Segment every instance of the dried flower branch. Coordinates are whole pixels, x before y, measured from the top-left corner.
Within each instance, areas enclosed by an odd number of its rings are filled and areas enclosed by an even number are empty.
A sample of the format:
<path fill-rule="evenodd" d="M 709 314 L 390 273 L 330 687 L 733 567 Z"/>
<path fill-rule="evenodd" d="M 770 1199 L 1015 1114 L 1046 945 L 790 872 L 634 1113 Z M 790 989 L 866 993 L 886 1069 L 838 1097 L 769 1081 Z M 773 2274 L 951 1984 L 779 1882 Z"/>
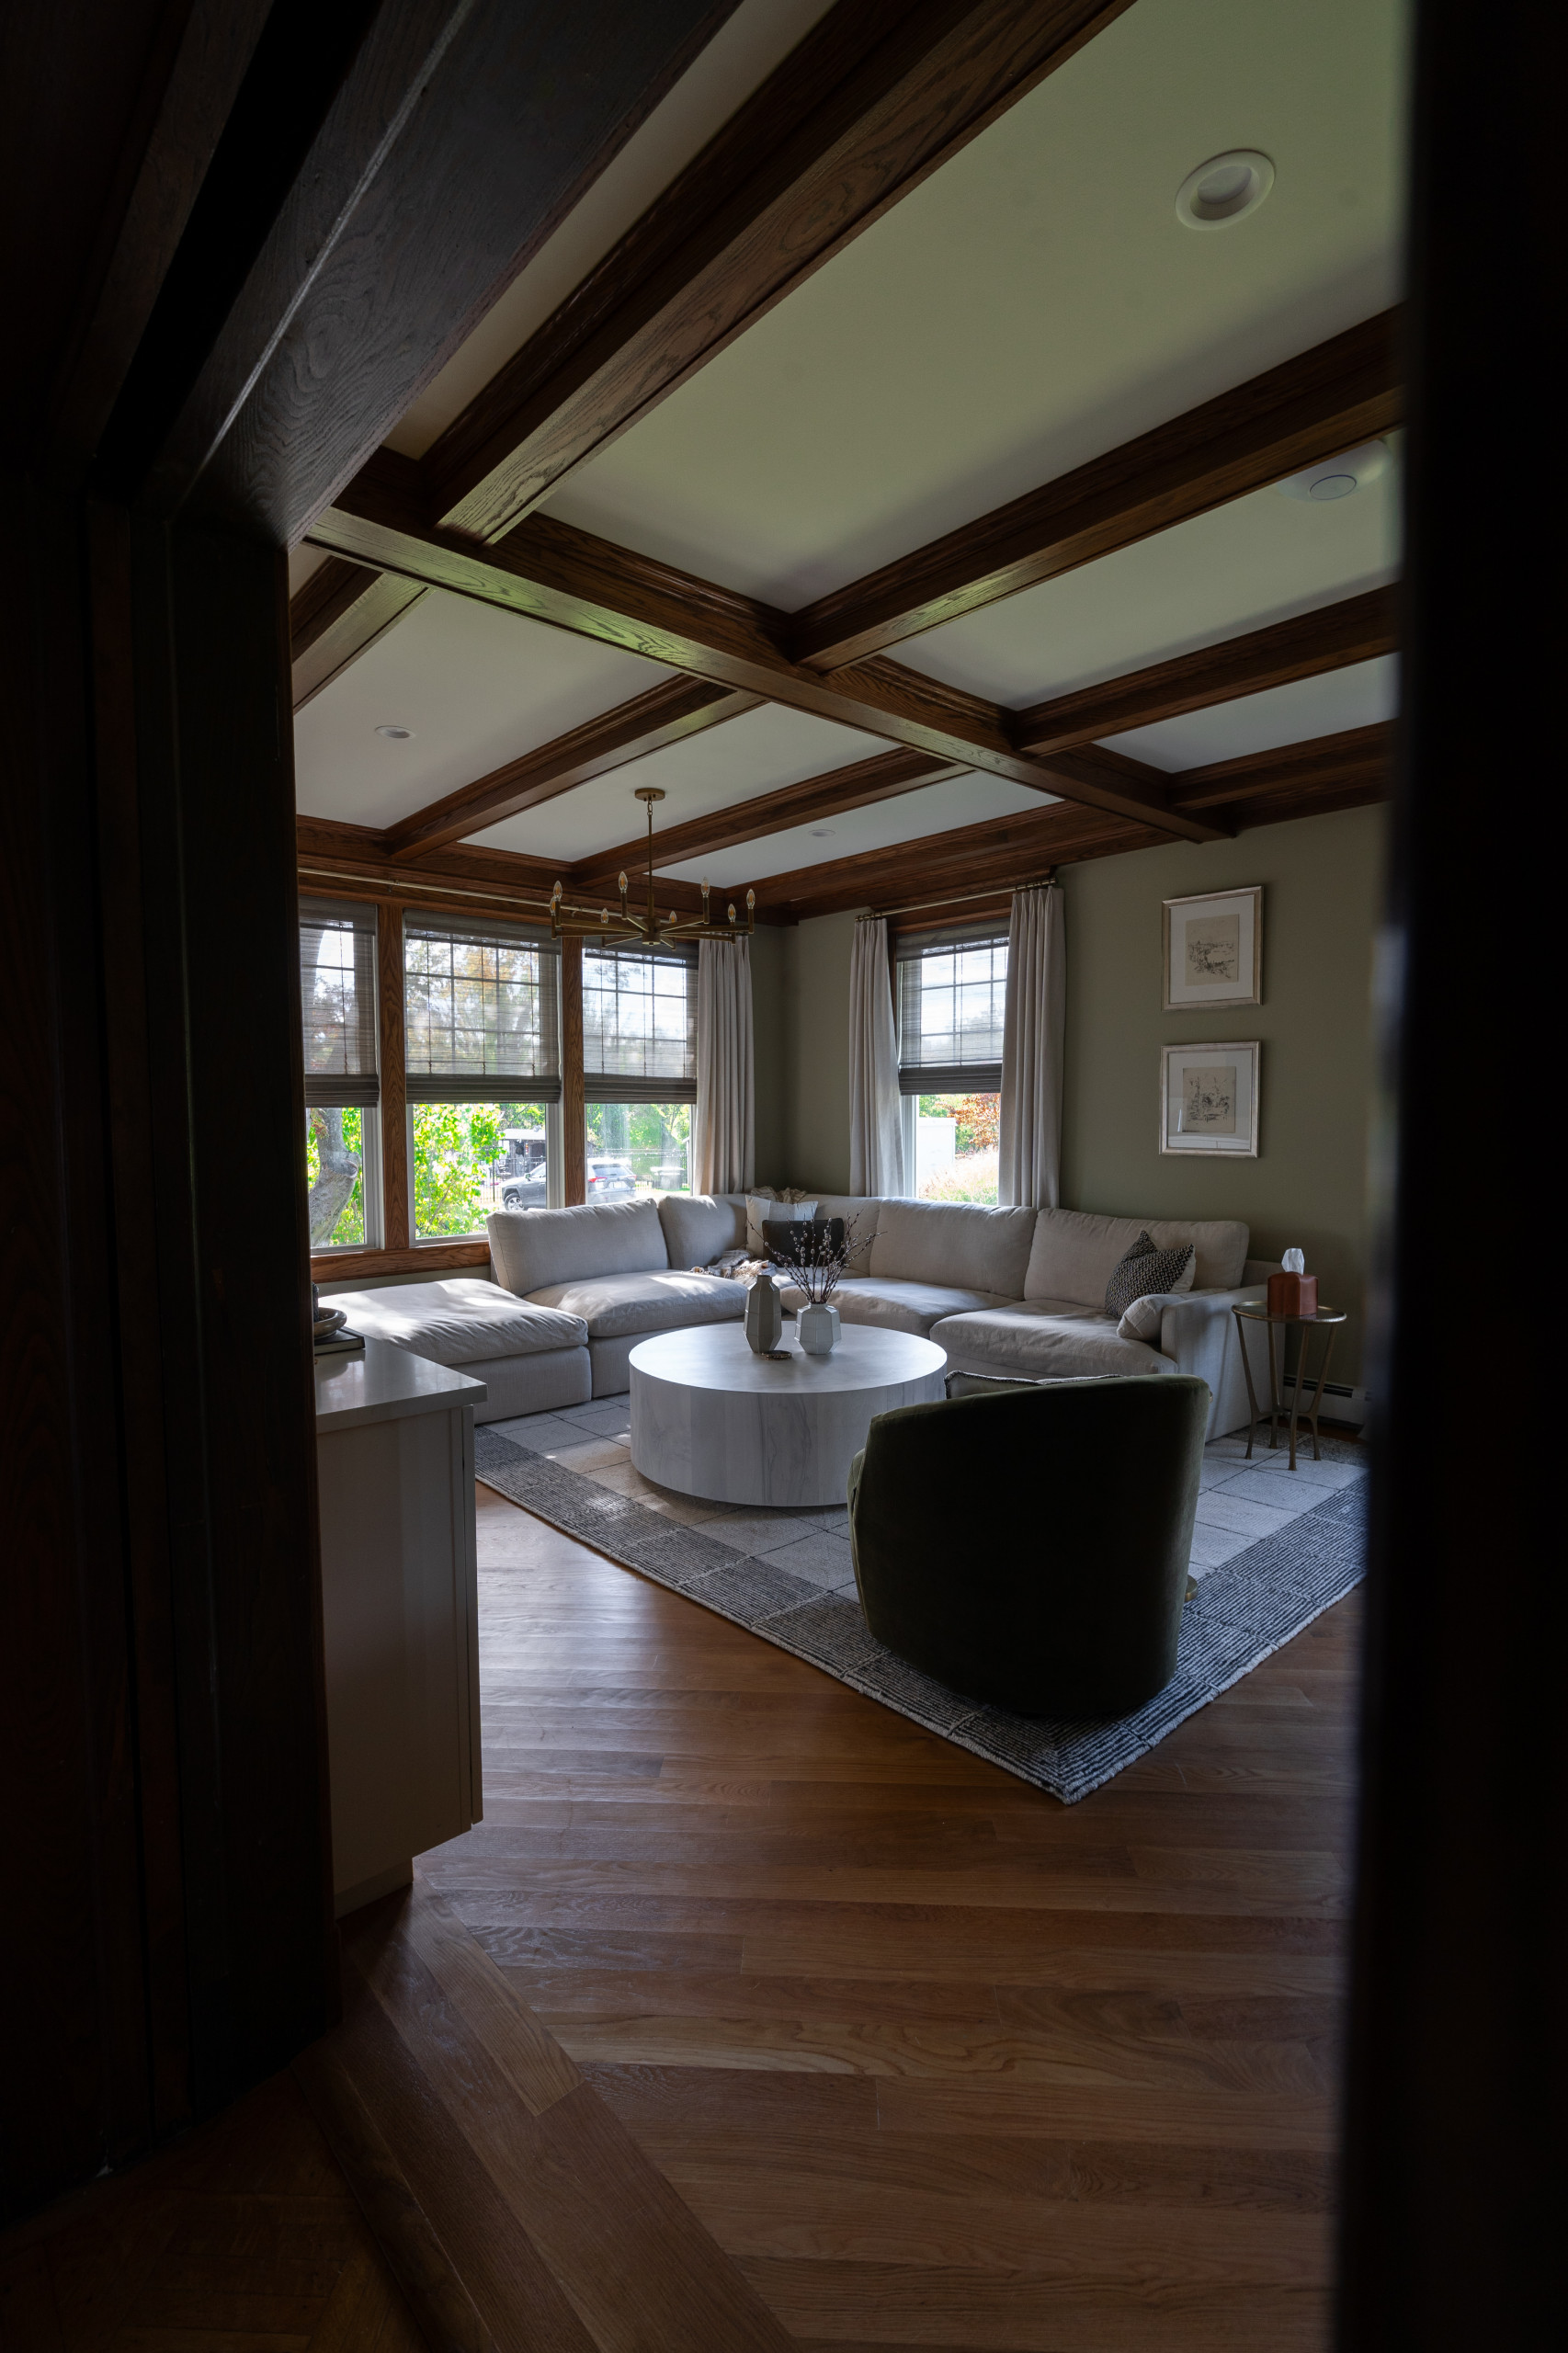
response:
<path fill-rule="evenodd" d="M 828 1305 L 848 1268 L 858 1245 L 858 1221 L 852 1218 L 842 1221 L 815 1221 L 802 1225 L 792 1244 L 792 1256 L 776 1250 L 770 1253 L 773 1262 L 784 1268 L 812 1306 Z M 834 1241 L 834 1226 L 839 1225 L 840 1239 Z"/>

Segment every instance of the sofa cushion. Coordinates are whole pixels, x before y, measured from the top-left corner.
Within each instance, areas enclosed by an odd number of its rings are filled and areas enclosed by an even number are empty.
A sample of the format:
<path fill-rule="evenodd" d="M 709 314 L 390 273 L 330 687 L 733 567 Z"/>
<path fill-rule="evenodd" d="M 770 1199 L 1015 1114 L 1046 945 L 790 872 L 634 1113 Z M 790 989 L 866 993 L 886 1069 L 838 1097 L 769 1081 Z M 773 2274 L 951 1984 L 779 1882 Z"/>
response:
<path fill-rule="evenodd" d="M 881 1204 L 869 1267 L 872 1276 L 978 1290 L 1009 1300 L 1021 1297 L 1037 1218 L 1035 1210 L 888 1199 Z"/>
<path fill-rule="evenodd" d="M 1191 1243 L 1197 1254 L 1193 1282 L 1198 1289 L 1229 1289 L 1240 1282 L 1250 1230 L 1240 1221 L 1190 1221 L 1136 1219 L 1049 1208 L 1040 1211 L 1021 1294 L 1027 1302 L 1062 1298 L 1085 1306 L 1101 1308 L 1115 1267 L 1146 1228 L 1156 1248 L 1163 1250 Z"/>
<path fill-rule="evenodd" d="M 927 1335 L 947 1351 L 953 1368 L 1045 1379 L 1128 1374 L 1176 1373 L 1176 1366 L 1155 1349 L 1135 1339 L 1119 1337 L 1116 1324 L 1101 1313 L 1077 1309 L 1053 1313 L 1025 1303 L 949 1316 L 935 1324 Z"/>
<path fill-rule="evenodd" d="M 745 1245 L 745 1219 L 729 1201 L 712 1197 L 667 1194 L 658 1201 L 657 1211 L 665 1240 L 671 1268 L 704 1267 L 729 1250 Z"/>
<path fill-rule="evenodd" d="M 540 1289 L 533 1302 L 583 1320 L 590 1340 L 655 1332 L 742 1318 L 747 1295 L 744 1285 L 701 1273 L 667 1270 L 581 1278 Z"/>
<path fill-rule="evenodd" d="M 1109 1279 L 1103 1304 L 1107 1315 L 1119 1320 L 1133 1301 L 1155 1290 L 1176 1292 L 1192 1289 L 1196 1252 L 1190 1243 L 1165 1250 L 1157 1249 L 1146 1230 L 1141 1233 L 1137 1244 L 1121 1258 Z"/>
<path fill-rule="evenodd" d="M 670 1262 L 657 1207 L 650 1200 L 528 1211 L 491 1212 L 487 1223 L 493 1264 L 499 1281 L 520 1296 L 531 1297 L 546 1289 L 575 1279 L 665 1269 Z"/>
<path fill-rule="evenodd" d="M 824 1193 L 817 1197 L 817 1218 L 843 1221 L 847 1232 L 852 1224 L 850 1272 L 868 1273 L 883 1203 L 880 1197 L 831 1196 Z"/>
<path fill-rule="evenodd" d="M 498 1284 L 477 1279 L 452 1279 L 336 1295 L 333 1303 L 343 1309 L 354 1332 L 385 1341 L 434 1362 L 456 1368 L 483 1360 L 586 1346 L 588 1334 L 585 1323 L 574 1313 L 521 1300 Z"/>
<path fill-rule="evenodd" d="M 844 1323 L 875 1325 L 926 1336 L 935 1322 L 971 1310 L 1006 1304 L 1005 1295 L 976 1290 L 900 1279 L 857 1276 L 842 1283 L 833 1296 Z M 781 1283 L 781 1297 L 786 1307 L 798 1311 L 805 1296 L 796 1285 Z"/>

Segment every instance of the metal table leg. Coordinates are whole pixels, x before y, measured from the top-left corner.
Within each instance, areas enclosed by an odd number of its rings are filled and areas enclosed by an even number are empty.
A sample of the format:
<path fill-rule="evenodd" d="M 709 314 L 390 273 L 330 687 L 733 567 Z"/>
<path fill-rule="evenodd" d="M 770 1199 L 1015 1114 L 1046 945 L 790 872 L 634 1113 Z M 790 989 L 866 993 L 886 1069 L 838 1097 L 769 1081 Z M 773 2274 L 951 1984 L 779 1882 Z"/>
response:
<path fill-rule="evenodd" d="M 1238 1342 L 1249 1401 L 1250 1415 L 1245 1459 L 1251 1461 L 1256 1424 L 1259 1418 L 1256 1396 L 1245 1340 L 1245 1322 L 1239 1313 L 1233 1310 L 1238 1336 Z"/>

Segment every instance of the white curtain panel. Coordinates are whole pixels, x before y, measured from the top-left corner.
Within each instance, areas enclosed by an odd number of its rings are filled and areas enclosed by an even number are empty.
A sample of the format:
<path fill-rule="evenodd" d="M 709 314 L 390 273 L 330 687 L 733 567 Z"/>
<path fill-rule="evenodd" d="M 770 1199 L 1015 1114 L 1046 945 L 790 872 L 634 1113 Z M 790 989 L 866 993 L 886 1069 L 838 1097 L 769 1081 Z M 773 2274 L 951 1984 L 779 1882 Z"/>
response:
<path fill-rule="evenodd" d="M 690 1182 L 695 1194 L 714 1194 L 747 1190 L 755 1182 L 755 1089 L 752 989 L 748 939 L 699 939 L 695 1009 L 696 1101 L 692 1128 Z"/>
<path fill-rule="evenodd" d="M 897 1197 L 905 1191 L 897 1053 L 886 921 L 881 918 L 861 918 L 856 925 L 850 971 L 849 1048 L 850 1191 L 853 1196 Z"/>
<path fill-rule="evenodd" d="M 1056 886 L 1037 886 L 1014 892 L 1006 990 L 999 1136 L 998 1199 L 1003 1206 L 1059 1207 L 1066 988 L 1063 892 Z"/>

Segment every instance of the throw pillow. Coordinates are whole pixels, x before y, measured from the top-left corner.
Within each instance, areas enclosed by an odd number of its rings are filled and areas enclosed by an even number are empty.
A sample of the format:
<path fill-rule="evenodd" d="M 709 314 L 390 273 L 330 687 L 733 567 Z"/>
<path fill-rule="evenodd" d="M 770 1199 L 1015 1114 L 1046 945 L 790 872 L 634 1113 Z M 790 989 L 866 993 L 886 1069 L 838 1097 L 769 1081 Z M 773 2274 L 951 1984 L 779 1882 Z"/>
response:
<path fill-rule="evenodd" d="M 1123 1313 L 1118 1326 L 1118 1336 L 1135 1339 L 1158 1347 L 1164 1311 L 1169 1295 L 1153 1291 L 1133 1300 Z"/>
<path fill-rule="evenodd" d="M 1145 1229 L 1111 1273 L 1105 1295 L 1105 1313 L 1119 1320 L 1136 1299 L 1153 1292 L 1170 1292 L 1191 1287 L 1196 1250 L 1190 1243 L 1170 1250 L 1159 1251 Z"/>
<path fill-rule="evenodd" d="M 746 1202 L 747 1250 L 753 1257 L 765 1257 L 766 1248 L 762 1229 L 766 1221 L 792 1221 L 815 1217 L 816 1199 L 785 1200 L 767 1188 L 747 1193 Z"/>
<path fill-rule="evenodd" d="M 832 1249 L 843 1248 L 846 1221 L 837 1219 L 780 1217 L 777 1204 L 762 1224 L 764 1245 L 770 1261 L 779 1265 L 801 1265 L 802 1248 L 809 1241 L 824 1236 Z"/>

